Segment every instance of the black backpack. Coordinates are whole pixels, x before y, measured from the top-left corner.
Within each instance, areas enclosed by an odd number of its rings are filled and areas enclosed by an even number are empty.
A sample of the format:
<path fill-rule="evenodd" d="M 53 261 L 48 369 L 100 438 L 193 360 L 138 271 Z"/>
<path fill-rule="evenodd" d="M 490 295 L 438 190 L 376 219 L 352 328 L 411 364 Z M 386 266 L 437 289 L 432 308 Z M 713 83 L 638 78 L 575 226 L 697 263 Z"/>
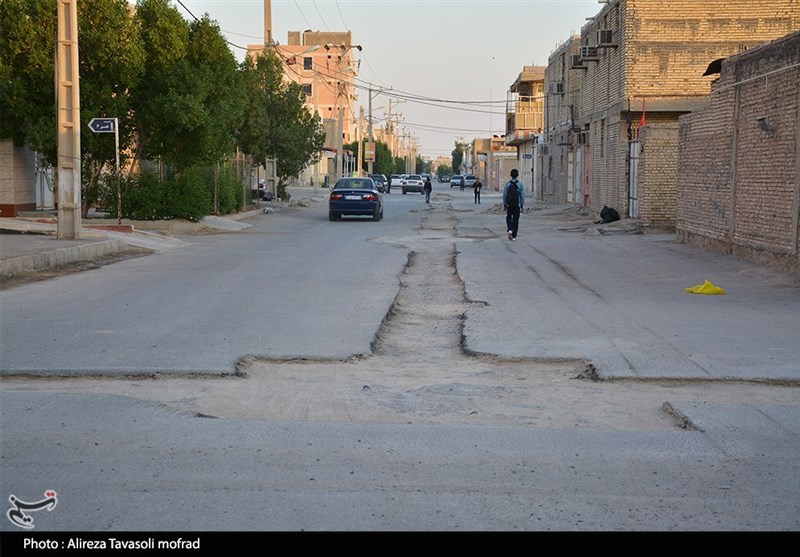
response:
<path fill-rule="evenodd" d="M 506 196 L 506 205 L 515 207 L 519 206 L 519 202 L 520 198 L 519 189 L 517 180 L 512 180 L 508 189 Z"/>

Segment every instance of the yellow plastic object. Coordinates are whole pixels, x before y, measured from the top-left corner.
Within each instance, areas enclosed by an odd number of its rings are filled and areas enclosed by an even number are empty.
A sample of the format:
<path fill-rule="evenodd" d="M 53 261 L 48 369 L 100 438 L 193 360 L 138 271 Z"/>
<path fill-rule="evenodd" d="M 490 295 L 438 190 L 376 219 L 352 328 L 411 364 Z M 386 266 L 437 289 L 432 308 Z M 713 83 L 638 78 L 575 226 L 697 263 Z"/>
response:
<path fill-rule="evenodd" d="M 696 294 L 715 295 L 724 294 L 727 292 L 725 290 L 713 284 L 706 279 L 703 284 L 702 284 L 687 288 L 685 288 L 685 292 L 690 293 Z"/>

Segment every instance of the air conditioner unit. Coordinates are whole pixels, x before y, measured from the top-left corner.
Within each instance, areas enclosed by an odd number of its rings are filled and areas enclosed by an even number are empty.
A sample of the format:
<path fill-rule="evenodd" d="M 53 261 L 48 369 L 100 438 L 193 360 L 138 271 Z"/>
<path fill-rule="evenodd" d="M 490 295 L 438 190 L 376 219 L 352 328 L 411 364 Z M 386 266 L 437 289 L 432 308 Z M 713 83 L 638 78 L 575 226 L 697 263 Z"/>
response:
<path fill-rule="evenodd" d="M 575 54 L 577 55 L 571 55 L 570 58 L 570 69 L 587 69 L 587 67 L 582 64 L 580 55 Z"/>
<path fill-rule="evenodd" d="M 597 32 L 597 43 L 598 47 L 604 48 L 609 47 L 616 47 L 613 36 L 613 30 L 609 29 L 598 29 Z"/>
<path fill-rule="evenodd" d="M 580 51 L 580 59 L 583 61 L 599 61 L 598 48 L 595 46 L 581 46 Z"/>
<path fill-rule="evenodd" d="M 563 83 L 559 82 L 550 82 L 549 85 L 549 90 L 550 94 L 560 95 L 564 95 Z"/>

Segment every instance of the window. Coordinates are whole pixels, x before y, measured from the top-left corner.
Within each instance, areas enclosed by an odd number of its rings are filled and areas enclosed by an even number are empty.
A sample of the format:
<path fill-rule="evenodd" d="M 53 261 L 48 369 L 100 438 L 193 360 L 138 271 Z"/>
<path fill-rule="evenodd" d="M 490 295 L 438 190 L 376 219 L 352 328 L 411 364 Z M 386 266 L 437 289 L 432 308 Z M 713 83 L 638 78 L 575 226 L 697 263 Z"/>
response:
<path fill-rule="evenodd" d="M 303 61 L 304 65 L 304 70 L 311 70 L 312 68 L 312 58 L 310 57 L 304 57 Z"/>
<path fill-rule="evenodd" d="M 303 84 L 302 86 L 304 93 L 308 96 L 312 96 L 312 84 L 308 83 L 310 84 Z"/>

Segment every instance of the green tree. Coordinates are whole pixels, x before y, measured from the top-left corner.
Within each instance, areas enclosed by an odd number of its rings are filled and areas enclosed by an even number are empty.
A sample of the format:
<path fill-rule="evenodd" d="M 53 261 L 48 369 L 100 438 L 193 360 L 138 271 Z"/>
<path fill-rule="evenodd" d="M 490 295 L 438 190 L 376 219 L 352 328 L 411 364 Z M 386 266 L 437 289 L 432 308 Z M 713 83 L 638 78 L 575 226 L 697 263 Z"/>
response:
<path fill-rule="evenodd" d="M 465 147 L 464 143 L 456 142 L 455 147 L 451 154 L 452 158 L 452 169 L 455 174 L 461 172 L 461 166 L 463 162 L 463 158 Z"/>
<path fill-rule="evenodd" d="M 166 0 L 139 0 L 137 15 L 142 32 L 146 55 L 145 72 L 139 85 L 133 93 L 137 127 L 139 134 L 139 156 L 148 159 L 161 158 L 177 170 L 215 163 L 232 151 L 234 144 L 233 137 L 243 118 L 244 102 L 240 94 L 240 76 L 235 59 L 217 25 L 206 16 L 189 24 Z"/>
<path fill-rule="evenodd" d="M 177 78 L 178 66 L 186 57 L 189 47 L 189 25 L 167 0 L 138 0 L 135 16 L 143 41 L 145 56 L 144 74 L 132 94 L 132 103 L 134 108 L 137 136 L 137 158 L 144 160 L 155 160 L 163 158 L 168 164 L 176 161 L 175 131 L 196 125 L 192 120 L 196 113 L 193 105 L 195 100 L 184 94 L 182 82 Z"/>
<path fill-rule="evenodd" d="M 95 117 L 118 118 L 121 166 L 134 141 L 132 114 L 129 92 L 136 87 L 144 68 L 144 51 L 136 22 L 131 16 L 130 8 L 126 0 L 81 0 L 78 11 L 80 70 L 82 179 L 82 197 L 84 218 L 89 208 L 100 196 L 100 177 L 105 172 L 115 172 L 115 142 L 112 134 L 94 134 L 88 127 L 88 122 Z"/>
<path fill-rule="evenodd" d="M 439 181 L 443 181 L 444 177 L 452 174 L 452 169 L 447 165 L 439 165 L 437 169 L 437 175 L 439 179 Z"/>
<path fill-rule="evenodd" d="M 243 74 L 245 109 L 243 122 L 239 130 L 238 139 L 241 149 L 259 163 L 270 157 L 277 160 L 278 196 L 282 199 L 288 198 L 285 188 L 287 179 L 298 174 L 309 165 L 317 162 L 325 140 L 325 133 L 319 116 L 310 112 L 306 105 L 306 96 L 300 84 L 286 81 L 283 77 L 283 64 L 272 51 L 266 51 L 255 57 L 248 57 L 241 66 Z"/>
<path fill-rule="evenodd" d="M 406 173 L 406 162 L 404 157 L 395 157 L 394 162 L 394 169 L 395 167 L 394 173 L 401 174 Z"/>
<path fill-rule="evenodd" d="M 1 0 L 0 5 L 0 95 L 0 137 L 9 138 L 19 147 L 26 145 L 44 155 L 51 164 L 56 163 L 56 107 L 54 83 L 54 59 L 57 34 L 57 0 Z"/>
<path fill-rule="evenodd" d="M 376 152 L 375 156 L 376 160 L 373 164 L 373 171 L 377 174 L 383 174 L 387 176 L 394 173 L 394 163 L 389 146 L 385 143 L 380 141 L 376 141 Z"/>
<path fill-rule="evenodd" d="M 123 156 L 132 141 L 131 128 L 128 122 L 131 112 L 128 93 L 135 85 L 142 71 L 143 55 L 137 29 L 126 0 L 81 0 L 78 11 L 80 99 L 81 111 L 80 131 L 81 135 L 82 191 L 84 215 L 97 195 L 99 178 L 104 168 L 115 162 L 115 141 L 106 134 L 93 134 L 86 124 L 94 117 L 115 117 L 119 119 L 120 152 Z M 57 35 L 57 4 L 55 0 L 3 0 L 0 4 L 0 26 L 4 31 L 0 36 L 0 104 L 3 108 L 0 124 L 0 136 L 12 138 L 17 146 L 25 145 L 43 154 L 50 164 L 56 164 L 57 122 L 54 77 L 55 69 L 54 58 Z"/>

